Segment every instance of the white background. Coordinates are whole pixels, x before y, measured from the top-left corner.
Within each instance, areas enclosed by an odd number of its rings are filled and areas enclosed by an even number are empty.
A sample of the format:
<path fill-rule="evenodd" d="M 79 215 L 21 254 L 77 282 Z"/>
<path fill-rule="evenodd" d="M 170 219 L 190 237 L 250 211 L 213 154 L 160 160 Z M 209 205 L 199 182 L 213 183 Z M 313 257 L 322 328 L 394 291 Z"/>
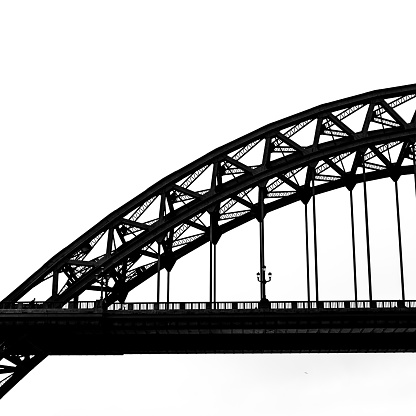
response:
<path fill-rule="evenodd" d="M 0 127 L 1 257 L 0 298 L 4 297 L 48 259 L 113 210 L 165 176 L 219 146 L 271 122 L 320 104 L 376 89 L 415 83 L 414 18 L 411 1 L 323 2 L 214 2 L 44 1 L 0 2 Z M 382 415 L 413 410 L 415 355 L 312 355 L 49 357 L 0 401 L 1 414 L 69 415 L 100 414 L 231 414 L 250 415 L 255 413 L 292 415 L 365 413 Z M 268 288 L 271 299 L 294 297 L 284 291 L 284 277 L 303 278 L 302 205 L 266 217 L 267 259 L 274 277 Z M 256 222 L 219 240 L 218 300 L 258 298 Z M 351 288 L 350 257 L 334 258 L 334 252 L 343 252 L 337 227 L 348 229 L 348 191 L 339 190 L 334 198 L 323 196 L 317 198 L 321 234 L 319 238 L 326 297 L 342 297 Z M 369 187 L 373 240 L 384 243 L 374 248 L 376 298 L 400 297 L 398 282 L 383 283 L 387 275 L 397 279 L 397 247 L 389 245 L 395 236 L 393 185 L 389 180 Z M 172 300 L 187 296 L 203 301 L 208 297 L 208 263 L 205 248 L 177 263 L 172 272 Z M 415 198 L 404 201 L 406 282 L 415 299 L 413 248 Z M 360 244 L 360 296 L 366 296 L 363 269 L 364 244 Z M 411 178 L 400 179 L 401 190 L 411 187 Z M 392 232 L 386 239 L 381 222 Z M 343 275 L 343 286 L 333 279 Z M 153 293 L 150 281 L 145 296 Z"/>

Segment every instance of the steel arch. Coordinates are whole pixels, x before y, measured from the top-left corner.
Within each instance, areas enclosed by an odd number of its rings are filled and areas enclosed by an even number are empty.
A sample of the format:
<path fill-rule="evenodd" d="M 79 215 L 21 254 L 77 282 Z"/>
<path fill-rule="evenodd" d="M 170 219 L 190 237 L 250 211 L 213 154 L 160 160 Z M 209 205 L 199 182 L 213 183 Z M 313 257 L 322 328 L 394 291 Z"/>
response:
<path fill-rule="evenodd" d="M 416 129 L 416 115 L 415 106 L 408 117 L 402 116 L 400 110 L 406 105 L 416 103 L 416 84 L 374 91 L 319 106 L 270 124 L 216 149 L 163 179 L 109 215 L 53 257 L 5 298 L 3 302 L 17 302 L 35 287 L 47 281 L 51 283 L 51 296 L 48 300 L 66 303 L 88 290 L 100 291 L 100 279 L 107 278 L 108 303 L 124 300 L 129 292 L 163 268 L 170 270 L 176 261 L 210 240 L 215 244 L 221 235 L 255 218 L 261 220 L 266 213 L 297 201 L 307 202 L 312 194 L 312 181 L 316 194 L 330 191 L 344 186 L 351 189 L 366 176 L 366 181 L 389 177 L 396 181 L 401 174 L 414 173 Z M 21 359 L 28 371 L 41 360 L 41 355 Z M 0 359 L 11 355 L 5 343 L 0 352 Z M 100 241 L 105 243 L 101 252 L 95 253 Z M 16 372 L 14 380 L 25 375 L 25 371 Z M 155 216 L 145 217 L 153 208 L 156 212 Z M 358 126 L 350 121 L 355 117 L 359 122 Z M 394 148 L 398 157 L 391 157 Z M 248 162 L 257 150 L 258 155 Z M 19 369 L 20 358 L 15 365 Z"/>
<path fill-rule="evenodd" d="M 305 202 L 310 198 L 312 176 L 322 184 L 314 186 L 317 194 L 345 186 L 350 187 L 363 180 L 363 174 L 357 170 L 365 165 L 368 181 L 389 176 L 396 180 L 401 174 L 412 173 L 413 144 L 416 137 L 415 112 L 407 122 L 396 109 L 416 97 L 416 84 L 406 86 L 375 91 L 322 105 L 268 125 L 212 151 L 194 162 L 163 179 L 109 215 L 56 255 L 5 298 L 4 301 L 16 302 L 36 286 L 48 279 L 52 282 L 51 300 L 66 302 L 87 290 L 98 290 L 97 281 L 105 274 L 109 279 L 110 301 L 124 300 L 128 292 L 157 272 L 157 245 L 161 246 L 160 268 L 171 269 L 175 261 L 209 241 L 212 227 L 215 243 L 222 234 L 260 215 L 259 206 L 264 203 L 265 213 L 300 200 Z M 314 125 L 309 144 L 303 145 L 295 140 L 303 128 Z M 348 126 L 348 118 L 361 111 L 364 121 L 359 131 Z M 254 166 L 243 161 L 256 147 L 261 147 L 260 158 Z M 93 258 L 87 257 L 101 239 L 106 239 L 106 249 Z M 204 189 L 193 188 L 194 182 L 209 174 L 209 187 Z M 146 220 L 140 220 L 152 205 L 157 207 L 157 216 Z M 400 153 L 396 161 L 389 159 L 389 151 L 395 147 L 400 147 Z M 345 168 L 343 161 L 348 158 L 354 158 L 350 169 Z M 256 188 L 264 190 L 253 197 Z M 58 289 L 58 281 L 66 280 Z M 145 259 L 149 261 L 137 267 Z"/>

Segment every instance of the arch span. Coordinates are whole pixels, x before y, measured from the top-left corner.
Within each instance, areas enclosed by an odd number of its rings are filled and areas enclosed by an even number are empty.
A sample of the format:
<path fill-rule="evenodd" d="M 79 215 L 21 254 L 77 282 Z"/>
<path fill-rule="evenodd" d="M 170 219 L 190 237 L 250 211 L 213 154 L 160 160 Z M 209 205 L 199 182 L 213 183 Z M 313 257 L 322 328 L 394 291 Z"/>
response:
<path fill-rule="evenodd" d="M 109 303 L 124 300 L 129 292 L 163 268 L 170 270 L 177 260 L 209 241 L 215 244 L 221 235 L 255 218 L 259 219 L 268 212 L 298 201 L 307 202 L 312 195 L 330 191 L 344 186 L 350 189 L 364 178 L 371 180 L 389 177 L 396 181 L 400 175 L 414 173 L 414 144 L 416 137 L 416 84 L 406 86 L 379 90 L 322 105 L 270 124 L 216 149 L 163 179 L 109 215 L 52 258 L 3 300 L 9 302 L 19 301 L 36 286 L 48 280 L 51 284 L 51 296 L 49 300 L 67 302 L 86 291 L 100 291 L 99 280 L 106 276 Z"/>
<path fill-rule="evenodd" d="M 351 189 L 360 182 L 390 177 L 395 181 L 403 174 L 416 174 L 415 158 L 416 124 L 416 84 L 375 91 L 325 104 L 270 124 L 216 149 L 163 179 L 109 215 L 52 258 L 7 296 L 2 301 L 16 303 L 38 286 L 51 283 L 50 300 L 62 305 L 88 291 L 101 291 L 101 281 L 106 278 L 107 304 L 124 300 L 130 291 L 164 268 L 170 270 L 177 260 L 209 241 L 215 246 L 221 235 L 255 218 L 261 221 L 266 213 L 298 201 L 306 204 L 313 194 L 323 193 L 342 187 Z M 24 354 L 17 352 L 16 347 L 22 340 L 4 339 L 0 337 L 0 371 L 3 375 L 0 385 L 0 398 L 47 356 L 43 351 Z"/>

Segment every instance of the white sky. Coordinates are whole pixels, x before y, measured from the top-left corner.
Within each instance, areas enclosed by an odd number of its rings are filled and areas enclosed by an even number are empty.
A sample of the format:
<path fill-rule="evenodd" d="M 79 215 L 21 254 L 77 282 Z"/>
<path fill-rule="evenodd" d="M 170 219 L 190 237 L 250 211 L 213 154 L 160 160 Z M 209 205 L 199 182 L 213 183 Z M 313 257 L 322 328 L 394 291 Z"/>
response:
<path fill-rule="evenodd" d="M 0 280 L 0 298 L 4 297 L 48 259 L 113 210 L 165 176 L 215 148 L 261 126 L 319 104 L 368 91 L 415 82 L 414 17 L 411 1 L 323 2 L 232 2 L 160 2 L 72 1 L 4 2 L 0 2 L 0 50 L 1 230 L 2 276 Z M 367 355 L 313 355 L 50 357 L 1 400 L 0 414 L 68 415 L 137 413 L 199 415 L 234 413 L 247 416 L 254 413 L 296 415 L 318 413 L 323 416 L 368 411 L 379 416 L 412 409 L 413 385 L 416 363 L 416 355 Z M 269 268 L 275 274 L 270 287 L 271 299 L 281 295 L 279 280 L 296 270 L 296 255 L 303 256 L 303 239 L 286 233 L 282 223 L 301 220 L 301 205 L 266 218 Z M 218 246 L 219 266 L 219 299 L 230 300 L 236 276 L 247 275 L 247 284 L 237 295 L 259 297 L 255 278 L 257 258 L 251 259 L 249 245 L 237 245 L 245 230 L 223 238 Z M 172 271 L 172 292 L 178 299 L 186 282 L 191 283 L 194 296 L 203 300 L 208 287 L 206 255 L 202 252 L 179 262 Z M 317 199 L 322 221 L 327 218 L 320 254 L 333 247 L 335 216 L 321 214 L 335 209 L 332 200 Z M 384 181 L 368 190 L 375 198 L 389 194 L 388 205 L 393 203 L 392 183 Z M 335 276 L 345 263 L 322 263 L 327 276 Z M 394 257 L 377 255 L 378 268 L 393 268 Z M 412 260 L 412 246 L 406 246 L 408 275 L 416 270 Z M 256 223 L 247 225 L 246 238 L 256 244 Z M 408 200 L 404 209 L 411 220 L 414 200 Z M 398 291 L 379 284 L 380 296 Z M 386 213 L 394 233 L 394 209 Z M 347 193 L 343 189 L 344 206 L 338 212 L 347 210 Z M 281 255 L 284 245 L 294 254 Z M 338 286 L 329 284 L 328 297 Z M 416 284 L 409 283 L 416 300 Z M 409 177 L 399 181 L 409 187 Z"/>

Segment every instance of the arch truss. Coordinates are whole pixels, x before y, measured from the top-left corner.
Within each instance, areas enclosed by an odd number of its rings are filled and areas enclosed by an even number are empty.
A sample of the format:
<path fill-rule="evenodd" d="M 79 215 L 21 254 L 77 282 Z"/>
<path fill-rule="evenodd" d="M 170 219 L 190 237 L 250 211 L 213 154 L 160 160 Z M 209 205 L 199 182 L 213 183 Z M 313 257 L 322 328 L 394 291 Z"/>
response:
<path fill-rule="evenodd" d="M 416 105 L 416 84 L 375 91 L 326 104 L 270 124 L 225 145 L 213 151 L 165 178 L 109 215 L 56 255 L 5 298 L 3 302 L 18 302 L 40 285 L 50 285 L 50 301 L 66 303 L 87 292 L 102 293 L 104 282 L 106 305 L 125 300 L 129 292 L 154 275 L 158 276 L 158 302 L 160 270 L 170 271 L 177 260 L 206 243 L 210 243 L 212 254 L 221 235 L 253 219 L 257 219 L 261 225 L 266 213 L 300 200 L 305 204 L 317 194 L 344 187 L 352 190 L 356 183 L 389 177 L 397 182 L 400 175 L 415 173 Z M 41 352 L 32 356 L 15 355 L 13 346 L 16 340 L 0 340 L 0 371 L 5 377 L 0 388 L 5 393 L 46 356 Z M 211 283 L 210 301 L 215 301 L 215 282 Z"/>

